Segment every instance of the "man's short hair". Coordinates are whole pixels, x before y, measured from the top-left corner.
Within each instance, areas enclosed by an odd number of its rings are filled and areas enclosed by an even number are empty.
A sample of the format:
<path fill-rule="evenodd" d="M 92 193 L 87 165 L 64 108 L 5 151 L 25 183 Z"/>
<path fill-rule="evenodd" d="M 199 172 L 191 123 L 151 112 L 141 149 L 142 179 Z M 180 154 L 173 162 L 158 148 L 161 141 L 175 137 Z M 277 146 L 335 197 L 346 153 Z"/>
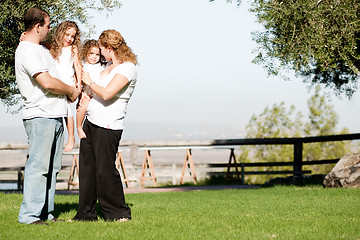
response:
<path fill-rule="evenodd" d="M 41 9 L 37 8 L 32 8 L 28 10 L 24 15 L 25 31 L 31 30 L 35 25 L 39 23 L 41 27 L 42 26 L 45 24 L 45 18 L 49 16 L 49 14 L 45 11 Z"/>

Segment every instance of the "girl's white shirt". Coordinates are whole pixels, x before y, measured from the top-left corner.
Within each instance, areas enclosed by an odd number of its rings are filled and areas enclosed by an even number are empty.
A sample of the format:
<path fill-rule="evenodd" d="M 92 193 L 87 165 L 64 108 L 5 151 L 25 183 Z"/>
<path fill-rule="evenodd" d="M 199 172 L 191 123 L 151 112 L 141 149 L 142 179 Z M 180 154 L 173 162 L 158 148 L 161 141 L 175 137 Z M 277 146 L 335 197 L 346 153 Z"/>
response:
<path fill-rule="evenodd" d="M 75 74 L 74 63 L 74 59 L 72 55 L 71 46 L 63 48 L 58 60 L 55 61 L 56 65 L 56 68 L 59 74 L 60 80 L 67 84 L 71 86 L 75 84 L 75 80 L 74 76 Z"/>
<path fill-rule="evenodd" d="M 100 74 L 105 68 L 105 66 L 104 66 L 99 63 L 94 64 L 90 64 L 87 62 L 86 61 L 83 65 L 83 71 L 88 72 L 92 81 L 96 82 L 100 78 Z"/>

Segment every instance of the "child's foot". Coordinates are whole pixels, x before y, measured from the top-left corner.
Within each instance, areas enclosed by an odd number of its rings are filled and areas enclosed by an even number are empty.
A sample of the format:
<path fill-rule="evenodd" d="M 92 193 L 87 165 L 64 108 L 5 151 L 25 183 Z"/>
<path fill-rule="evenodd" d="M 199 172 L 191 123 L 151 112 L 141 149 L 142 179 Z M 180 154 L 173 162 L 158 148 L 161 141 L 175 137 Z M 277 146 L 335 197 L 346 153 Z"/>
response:
<path fill-rule="evenodd" d="M 77 128 L 78 133 L 78 137 L 81 139 L 86 138 L 86 135 L 82 128 L 80 127 L 81 128 Z"/>
<path fill-rule="evenodd" d="M 65 152 L 67 152 L 71 151 L 74 147 L 75 143 L 75 139 L 74 137 L 70 137 L 67 144 L 66 145 L 64 149 Z"/>

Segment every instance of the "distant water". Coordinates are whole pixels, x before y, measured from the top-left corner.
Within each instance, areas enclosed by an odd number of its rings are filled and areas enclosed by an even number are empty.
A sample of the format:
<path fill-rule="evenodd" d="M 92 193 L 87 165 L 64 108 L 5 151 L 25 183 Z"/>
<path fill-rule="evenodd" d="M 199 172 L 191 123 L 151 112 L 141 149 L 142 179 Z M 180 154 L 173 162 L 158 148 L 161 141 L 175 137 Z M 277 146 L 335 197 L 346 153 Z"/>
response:
<path fill-rule="evenodd" d="M 182 140 L 215 139 L 238 138 L 243 138 L 246 134 L 244 127 L 200 124 L 183 124 L 161 123 L 149 123 L 127 122 L 125 125 L 124 133 L 122 137 L 122 141 L 134 141 L 138 140 L 142 141 L 144 140 L 148 141 L 159 140 Z M 19 124 L 18 126 L 0 126 L 0 142 L 19 142 L 26 143 L 27 139 L 25 131 L 23 126 Z M 75 132 L 75 136 L 78 142 L 76 130 Z M 67 137 L 67 131 L 65 131 L 65 137 Z"/>

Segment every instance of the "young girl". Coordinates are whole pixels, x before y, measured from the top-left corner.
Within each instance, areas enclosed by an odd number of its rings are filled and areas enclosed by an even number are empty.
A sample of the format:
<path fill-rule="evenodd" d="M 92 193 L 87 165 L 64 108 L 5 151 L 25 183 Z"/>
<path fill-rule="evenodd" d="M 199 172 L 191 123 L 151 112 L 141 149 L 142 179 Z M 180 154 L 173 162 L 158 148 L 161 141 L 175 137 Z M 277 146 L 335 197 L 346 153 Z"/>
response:
<path fill-rule="evenodd" d="M 81 77 L 82 67 L 79 59 L 80 31 L 76 23 L 72 21 L 63 21 L 57 28 L 54 35 L 50 48 L 50 53 L 55 60 L 58 73 L 59 73 L 60 80 L 69 85 L 74 85 L 75 83 L 79 89 L 81 86 Z M 68 115 L 66 121 L 68 132 L 68 141 L 64 149 L 67 152 L 72 150 L 75 144 L 74 127 L 74 119 L 72 114 L 70 102 L 68 102 Z"/>
<path fill-rule="evenodd" d="M 104 69 L 104 67 L 101 62 L 101 56 L 99 44 L 96 40 L 88 40 L 84 45 L 82 49 L 80 54 L 81 58 L 84 62 L 83 67 L 83 71 L 88 72 L 91 77 L 95 81 L 99 78 L 100 74 Z M 89 102 L 92 97 L 92 93 L 89 87 L 85 85 L 83 88 L 78 105 L 76 117 L 76 123 L 78 135 L 80 139 L 87 138 L 82 128 L 82 124 L 85 118 L 86 113 Z"/>

